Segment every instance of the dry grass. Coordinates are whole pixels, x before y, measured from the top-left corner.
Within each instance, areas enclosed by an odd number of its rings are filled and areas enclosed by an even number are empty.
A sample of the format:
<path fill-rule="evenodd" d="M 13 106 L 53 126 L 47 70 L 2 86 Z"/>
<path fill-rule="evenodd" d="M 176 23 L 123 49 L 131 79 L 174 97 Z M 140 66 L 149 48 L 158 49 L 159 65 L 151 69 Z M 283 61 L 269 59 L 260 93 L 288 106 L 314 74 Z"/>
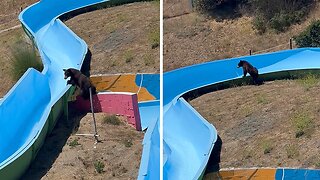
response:
<path fill-rule="evenodd" d="M 159 27 L 156 27 L 156 28 L 152 30 L 149 34 L 149 39 L 152 49 L 153 49 L 157 48 L 160 44 L 160 31 Z"/>
<path fill-rule="evenodd" d="M 71 28 L 74 32 L 86 41 L 92 53 L 91 70 L 91 74 L 130 73 L 135 73 L 139 72 L 152 73 L 159 72 L 160 57 L 159 52 L 159 46 L 157 46 L 159 33 L 157 33 L 157 29 L 159 29 L 159 3 L 157 2 L 141 2 L 124 5 L 106 9 L 103 9 L 83 14 L 66 21 L 67 26 Z M 155 61 L 148 61 L 147 65 L 145 65 L 145 57 L 148 56 Z"/>
<path fill-rule="evenodd" d="M 19 19 L 18 21 L 18 16 L 20 12 L 20 8 L 24 9 L 25 8 L 30 5 L 38 1 L 39 0 L 26 0 L 22 1 L 14 0 L 1 0 L 0 5 L 1 5 L 0 22 L 0 30 L 6 29 L 16 25 L 20 24 Z"/>
<path fill-rule="evenodd" d="M 43 69 L 43 65 L 35 49 L 35 47 L 32 47 L 24 42 L 23 40 L 18 40 L 11 48 L 11 52 L 12 50 L 13 57 L 10 63 L 11 65 L 11 72 L 10 70 L 11 77 L 14 81 L 18 81 L 23 74 L 29 69 L 27 68 L 33 68 L 39 71 L 40 73 Z"/>
<path fill-rule="evenodd" d="M 261 102 L 261 104 L 265 104 L 269 103 L 268 99 L 266 98 L 264 94 L 258 94 L 257 97 L 257 101 L 260 105 Z"/>
<path fill-rule="evenodd" d="M 293 144 L 290 144 L 286 146 L 286 149 L 287 157 L 291 159 L 296 158 L 300 157 L 299 156 L 299 151 L 297 146 Z"/>
<path fill-rule="evenodd" d="M 120 119 L 115 115 L 108 115 L 104 116 L 103 120 L 102 120 L 104 124 L 117 125 L 121 125 L 122 123 Z"/>
<path fill-rule="evenodd" d="M 19 42 L 25 46 L 30 46 L 27 37 L 25 37 L 22 28 L 18 28 L 20 29 L 17 29 L 0 34 L 0 45 L 1 43 L 0 50 L 0 65 L 1 63 L 0 72 L 0 77 L 1 75 L 0 84 L 1 84 L 0 89 L 0 97 L 4 96 L 14 84 L 16 81 L 12 79 L 11 73 L 12 73 L 11 64 L 14 57 L 12 52 L 12 48 L 13 48 L 15 43 Z"/>
<path fill-rule="evenodd" d="M 304 135 L 306 135 L 309 137 L 311 136 L 313 128 L 314 128 L 314 123 L 312 119 L 308 113 L 300 110 L 300 112 L 294 114 L 293 119 L 292 117 L 292 122 L 294 126 L 295 130 L 295 137 L 299 138 L 300 137 Z"/>
<path fill-rule="evenodd" d="M 313 87 L 317 85 L 319 82 L 319 77 L 313 74 L 308 74 L 304 76 L 297 80 L 306 90 L 308 90 Z"/>
<path fill-rule="evenodd" d="M 261 144 L 263 151 L 264 154 L 266 154 L 270 153 L 273 149 L 273 145 L 271 140 L 266 139 L 264 140 L 263 140 Z"/>
<path fill-rule="evenodd" d="M 317 162 L 314 157 L 318 156 L 319 148 L 317 143 L 320 136 L 320 132 L 316 131 L 314 127 L 320 127 L 320 122 L 318 116 L 320 109 L 320 97 L 317 95 L 320 90 L 320 85 L 316 84 L 306 92 L 299 80 L 281 80 L 277 81 L 267 82 L 264 85 L 256 86 L 251 85 L 247 86 L 241 86 L 227 89 L 206 94 L 198 98 L 191 101 L 191 104 L 202 116 L 216 127 L 223 142 L 223 147 L 221 157 L 221 168 L 240 167 L 276 167 L 278 166 L 316 168 Z M 304 135 L 296 139 L 296 132 L 303 131 Z M 292 143 L 296 145 L 291 147 Z"/>

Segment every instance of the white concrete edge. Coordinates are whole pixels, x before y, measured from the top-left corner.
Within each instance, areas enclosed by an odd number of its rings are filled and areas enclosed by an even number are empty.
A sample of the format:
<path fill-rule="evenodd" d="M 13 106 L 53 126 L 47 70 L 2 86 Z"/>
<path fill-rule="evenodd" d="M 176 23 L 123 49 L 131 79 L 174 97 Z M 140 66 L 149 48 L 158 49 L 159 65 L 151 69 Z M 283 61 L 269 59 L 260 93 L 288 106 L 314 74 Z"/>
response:
<path fill-rule="evenodd" d="M 160 74 L 158 73 L 154 72 L 156 73 L 122 73 L 110 74 L 112 73 L 108 74 L 109 73 L 103 74 L 95 74 L 89 76 L 91 77 L 95 77 L 104 76 L 108 76 L 123 75 L 132 75 L 147 74 Z"/>
<path fill-rule="evenodd" d="M 96 95 L 104 94 L 108 94 L 112 95 L 113 94 L 118 94 L 129 95 L 133 95 L 137 93 L 127 92 L 100 92 Z"/>

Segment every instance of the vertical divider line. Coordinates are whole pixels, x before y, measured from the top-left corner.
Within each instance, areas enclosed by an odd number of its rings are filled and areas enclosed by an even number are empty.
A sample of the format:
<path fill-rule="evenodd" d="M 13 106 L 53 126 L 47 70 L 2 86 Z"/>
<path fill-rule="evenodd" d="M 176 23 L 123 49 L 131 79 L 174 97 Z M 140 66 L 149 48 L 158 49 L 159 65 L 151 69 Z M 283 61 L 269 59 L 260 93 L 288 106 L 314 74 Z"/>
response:
<path fill-rule="evenodd" d="M 163 0 L 160 0 L 160 114 L 159 118 L 160 124 L 159 122 L 160 128 L 159 127 L 160 138 L 160 154 L 159 152 L 160 158 L 160 180 L 164 179 L 163 178 Z"/>

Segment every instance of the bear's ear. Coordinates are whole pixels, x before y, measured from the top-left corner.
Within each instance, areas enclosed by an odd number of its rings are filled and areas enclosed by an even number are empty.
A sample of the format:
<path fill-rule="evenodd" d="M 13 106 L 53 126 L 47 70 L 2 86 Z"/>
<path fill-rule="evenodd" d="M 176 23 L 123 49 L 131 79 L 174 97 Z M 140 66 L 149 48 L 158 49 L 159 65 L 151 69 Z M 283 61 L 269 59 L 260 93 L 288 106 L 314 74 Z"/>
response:
<path fill-rule="evenodd" d="M 64 72 L 68 70 L 64 69 L 63 69 Z"/>

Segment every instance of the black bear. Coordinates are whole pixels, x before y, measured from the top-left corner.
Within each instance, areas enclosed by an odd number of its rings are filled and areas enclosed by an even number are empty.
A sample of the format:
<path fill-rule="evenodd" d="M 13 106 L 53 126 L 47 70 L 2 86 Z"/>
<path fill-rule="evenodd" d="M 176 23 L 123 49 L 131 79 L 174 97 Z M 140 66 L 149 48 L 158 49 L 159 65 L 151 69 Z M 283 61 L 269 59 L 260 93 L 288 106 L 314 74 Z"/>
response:
<path fill-rule="evenodd" d="M 236 68 L 238 68 L 242 67 L 243 69 L 243 77 L 246 77 L 247 73 L 249 73 L 253 80 L 253 83 L 256 85 L 262 84 L 261 83 L 258 79 L 258 74 L 259 76 L 257 68 L 253 67 L 250 63 L 246 61 L 240 60 L 239 64 L 238 62 L 238 67 Z"/>
<path fill-rule="evenodd" d="M 67 84 L 75 85 L 80 88 L 81 92 L 81 96 L 85 99 L 89 99 L 90 95 L 89 89 L 91 88 L 92 92 L 92 95 L 96 94 L 96 89 L 94 85 L 93 85 L 88 77 L 82 74 L 79 70 L 71 68 L 67 69 L 63 69 L 64 73 L 64 79 L 70 78 L 67 82 Z"/>

